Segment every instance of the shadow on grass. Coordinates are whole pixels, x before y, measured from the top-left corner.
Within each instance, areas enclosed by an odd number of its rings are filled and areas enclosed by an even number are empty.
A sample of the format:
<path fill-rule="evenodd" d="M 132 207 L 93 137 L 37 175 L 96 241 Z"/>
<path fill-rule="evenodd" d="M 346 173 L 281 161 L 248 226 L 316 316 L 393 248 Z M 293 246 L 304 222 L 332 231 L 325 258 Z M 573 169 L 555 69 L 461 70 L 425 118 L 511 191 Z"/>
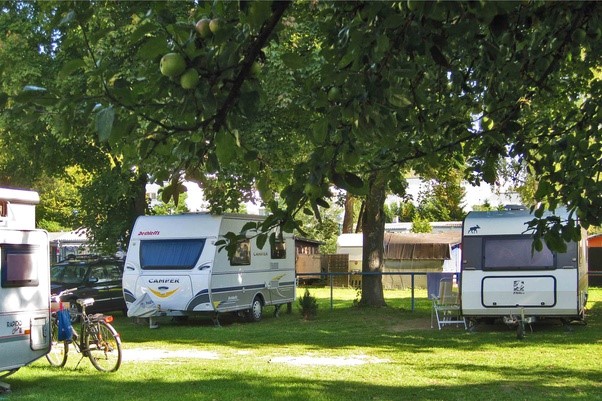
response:
<path fill-rule="evenodd" d="M 15 375 L 11 381 L 13 393 L 7 399 L 77 401 L 89 399 L 99 399 L 136 401 L 161 400 L 252 400 L 256 399 L 297 401 L 316 400 L 409 400 L 417 401 L 438 400 L 491 400 L 528 399 L 532 401 L 577 399 L 600 400 L 599 370 L 581 369 L 577 371 L 569 369 L 553 370 L 547 367 L 525 370 L 520 367 L 494 367 L 459 363 L 454 365 L 435 366 L 428 382 L 416 383 L 413 376 L 396 377 L 397 373 L 393 366 L 389 374 L 396 378 L 386 385 L 374 384 L 367 378 L 359 376 L 356 380 L 326 380 L 308 371 L 305 377 L 274 374 L 274 366 L 255 367 L 247 373 L 233 373 L 227 370 L 197 368 L 177 377 L 170 375 L 167 365 L 163 376 L 130 380 L 126 372 L 110 375 L 85 372 L 70 374 L 49 374 L 49 369 L 36 366 L 29 368 L 35 371 L 27 380 Z M 462 376 L 469 376 L 484 371 L 490 371 L 496 379 L 477 383 L 450 384 L 444 375 L 451 370 Z M 575 383 L 574 377 L 579 377 L 581 385 L 564 385 L 561 383 Z"/>
<path fill-rule="evenodd" d="M 245 323 L 235 315 L 224 315 L 220 318 L 221 326 L 216 328 L 210 318 L 204 317 L 194 317 L 184 322 L 174 322 L 167 318 L 160 319 L 160 328 L 154 330 L 143 324 L 135 324 L 132 319 L 118 318 L 115 323 L 126 346 L 134 346 L 152 342 L 163 342 L 175 345 L 208 346 L 226 346 L 242 349 L 248 349 L 289 345 L 299 345 L 312 350 L 328 350 L 367 346 L 385 351 L 403 348 L 418 352 L 432 352 L 436 349 L 473 350 L 495 346 L 510 346 L 516 349 L 537 346 L 543 343 L 575 345 L 599 342 L 600 324 L 602 309 L 599 304 L 592 304 L 586 325 L 563 325 L 557 320 L 548 320 L 535 323 L 522 342 L 517 339 L 515 329 L 500 323 L 492 325 L 479 324 L 474 331 L 466 331 L 461 328 L 449 327 L 439 330 L 430 328 L 430 311 L 413 312 L 391 307 L 373 309 L 359 308 L 347 308 L 331 310 L 319 310 L 318 317 L 311 321 L 303 321 L 296 309 L 290 314 L 283 313 L 278 319 L 268 314 L 260 323 Z"/>

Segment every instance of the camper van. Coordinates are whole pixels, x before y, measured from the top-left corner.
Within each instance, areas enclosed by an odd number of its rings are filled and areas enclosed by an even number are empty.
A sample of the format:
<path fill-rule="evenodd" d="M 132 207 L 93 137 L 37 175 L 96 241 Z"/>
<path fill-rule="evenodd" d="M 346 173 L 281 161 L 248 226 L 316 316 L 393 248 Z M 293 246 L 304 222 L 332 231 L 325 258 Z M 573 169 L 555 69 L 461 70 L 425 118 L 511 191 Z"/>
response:
<path fill-rule="evenodd" d="M 496 212 L 470 212 L 463 221 L 461 292 L 462 313 L 466 318 L 475 321 L 502 317 L 507 324 L 516 324 L 519 330 L 524 330 L 524 323 L 530 323 L 539 318 L 557 318 L 567 321 L 583 319 L 588 290 L 585 233 L 582 233 L 582 241 L 568 243 L 566 253 L 552 252 L 545 244 L 541 252 L 532 250 L 533 237 L 527 229 L 527 223 L 535 217 L 526 210 L 508 210 Z M 560 218 L 567 218 L 566 213 L 557 213 Z"/>
<path fill-rule="evenodd" d="M 37 192 L 0 188 L 0 377 L 5 376 L 47 354 L 50 346 L 50 285 L 48 236 L 45 231 L 35 229 L 35 205 L 40 201 Z"/>
<path fill-rule="evenodd" d="M 147 317 L 168 316 L 187 316 L 211 312 L 216 319 L 218 313 L 229 312 L 238 312 L 255 321 L 261 320 L 263 306 L 274 305 L 277 313 L 279 306 L 295 301 L 295 249 L 292 235 L 285 237 L 271 245 L 269 241 L 260 249 L 252 232 L 238 242 L 236 252 L 230 258 L 225 249 L 220 250 L 216 242 L 223 239 L 226 233 L 239 234 L 247 222 L 262 222 L 262 216 L 228 214 L 216 215 L 205 213 L 191 213 L 178 215 L 154 216 L 141 216 L 135 221 L 127 253 L 123 277 L 123 290 L 129 316 Z"/>

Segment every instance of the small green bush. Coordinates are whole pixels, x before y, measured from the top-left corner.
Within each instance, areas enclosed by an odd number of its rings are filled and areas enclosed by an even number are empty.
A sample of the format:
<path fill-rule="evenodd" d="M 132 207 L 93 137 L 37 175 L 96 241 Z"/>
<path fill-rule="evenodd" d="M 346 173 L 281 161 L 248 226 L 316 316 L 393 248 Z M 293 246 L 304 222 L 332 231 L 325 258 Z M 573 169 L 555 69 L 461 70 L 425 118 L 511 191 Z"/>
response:
<path fill-rule="evenodd" d="M 317 314 L 318 304 L 316 298 L 311 295 L 310 294 L 308 289 L 305 289 L 304 295 L 298 299 L 298 302 L 301 314 L 305 320 L 309 320 L 314 318 Z"/>

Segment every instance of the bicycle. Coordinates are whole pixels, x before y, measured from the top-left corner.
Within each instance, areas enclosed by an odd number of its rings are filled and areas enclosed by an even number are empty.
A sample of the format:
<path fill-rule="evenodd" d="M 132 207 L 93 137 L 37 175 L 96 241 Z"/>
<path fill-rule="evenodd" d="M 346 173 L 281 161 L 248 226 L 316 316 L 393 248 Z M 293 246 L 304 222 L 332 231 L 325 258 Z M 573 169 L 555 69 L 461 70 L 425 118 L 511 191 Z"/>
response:
<path fill-rule="evenodd" d="M 68 357 L 70 345 L 82 356 L 76 368 L 84 357 L 88 357 L 95 368 L 100 371 L 107 372 L 114 372 L 119 369 L 122 358 L 122 352 L 120 335 L 109 322 L 113 320 L 112 316 L 100 314 L 87 314 L 85 309 L 95 303 L 93 298 L 75 300 L 81 307 L 81 312 L 77 314 L 80 319 L 80 329 L 79 334 L 72 326 L 73 336 L 71 340 L 59 340 L 58 311 L 53 311 L 51 321 L 51 348 L 46 357 L 51 365 L 57 367 L 63 367 L 66 363 Z M 63 308 L 61 297 L 74 290 L 69 289 L 51 297 L 52 300 L 57 302 L 59 311 Z"/>

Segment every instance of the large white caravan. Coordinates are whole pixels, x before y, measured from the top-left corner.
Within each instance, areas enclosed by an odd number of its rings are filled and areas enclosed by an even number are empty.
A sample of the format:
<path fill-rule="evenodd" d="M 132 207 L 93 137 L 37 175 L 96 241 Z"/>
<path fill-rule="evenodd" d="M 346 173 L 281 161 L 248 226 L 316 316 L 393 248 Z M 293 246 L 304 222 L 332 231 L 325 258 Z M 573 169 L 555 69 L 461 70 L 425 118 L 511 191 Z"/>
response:
<path fill-rule="evenodd" d="M 162 216 L 140 216 L 134 225 L 127 253 L 123 278 L 123 289 L 129 315 L 146 317 L 165 316 L 185 316 L 203 313 L 245 312 L 250 319 L 259 320 L 262 315 L 262 307 L 269 305 L 279 306 L 295 300 L 295 248 L 292 236 L 284 236 L 282 241 L 277 241 L 272 245 L 268 240 L 263 249 L 258 248 L 255 236 L 250 234 L 245 239 L 238 242 L 236 253 L 230 258 L 225 250 L 219 250 L 215 243 L 229 233 L 240 234 L 245 223 L 263 221 L 261 216 L 227 214 L 223 215 L 213 215 L 206 213 L 187 214 Z"/>
<path fill-rule="evenodd" d="M 581 241 L 568 243 L 566 253 L 552 252 L 544 245 L 542 252 L 532 251 L 533 237 L 527 230 L 527 223 L 535 217 L 523 209 L 497 212 L 470 212 L 465 219 L 463 225 L 461 292 L 462 313 L 465 317 L 474 320 L 502 317 L 508 323 L 518 323 L 519 330 L 524 330 L 524 322 L 531 322 L 537 318 L 559 318 L 564 320 L 583 319 L 588 290 L 585 236 L 583 232 Z M 568 217 L 560 214 L 560 218 Z"/>
<path fill-rule="evenodd" d="M 47 354 L 50 346 L 50 285 L 48 237 L 45 231 L 35 229 L 35 205 L 40 201 L 37 192 L 0 188 L 0 377 L 16 370 Z"/>

